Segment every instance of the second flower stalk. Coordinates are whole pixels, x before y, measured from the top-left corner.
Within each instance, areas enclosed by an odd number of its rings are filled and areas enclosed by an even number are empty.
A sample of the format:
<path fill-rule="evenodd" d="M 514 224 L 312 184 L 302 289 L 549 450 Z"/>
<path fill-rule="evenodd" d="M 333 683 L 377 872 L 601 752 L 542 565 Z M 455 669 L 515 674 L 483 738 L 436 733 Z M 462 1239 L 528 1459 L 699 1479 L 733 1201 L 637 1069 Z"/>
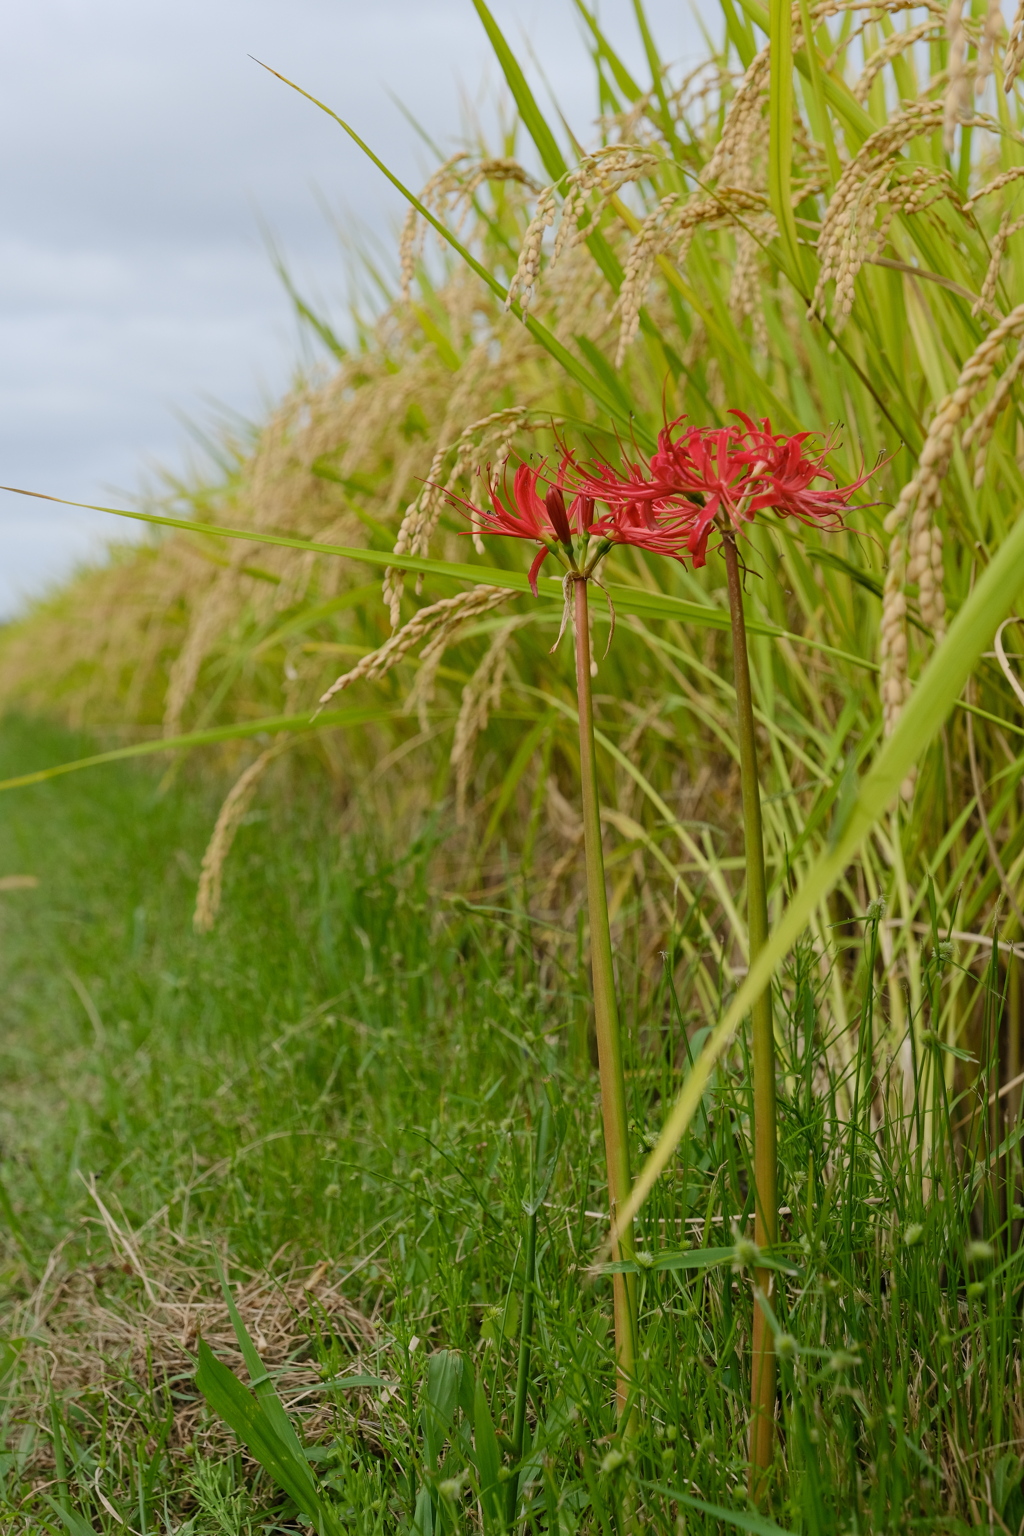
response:
<path fill-rule="evenodd" d="M 741 568 L 734 529 L 726 528 L 722 534 L 731 623 L 747 888 L 748 955 L 751 966 L 768 942 L 767 889 L 752 691 L 746 635 Z M 777 1241 L 777 1129 L 775 1055 L 771 990 L 769 985 L 752 1008 L 752 1041 L 754 1124 L 755 1243 L 759 1249 L 771 1248 Z M 773 1335 L 760 1296 L 771 1298 L 773 1270 L 756 1267 L 751 1356 L 751 1417 L 749 1438 L 750 1492 L 756 1497 L 773 1456 L 776 1366 Z"/>
<path fill-rule="evenodd" d="M 594 730 L 587 576 L 571 575 L 579 727 L 582 804 L 595 1028 L 598 1056 L 611 1223 L 614 1231 L 619 1213 L 631 1190 L 626 1094 L 605 878 Z M 620 1433 L 629 1436 L 637 1418 L 629 1402 L 634 1395 L 637 1347 L 637 1278 L 635 1272 L 618 1272 L 613 1275 L 614 1324 L 616 1355 L 616 1398 Z M 632 1260 L 636 1254 L 632 1227 L 622 1233 L 612 1254 L 614 1260 Z"/>

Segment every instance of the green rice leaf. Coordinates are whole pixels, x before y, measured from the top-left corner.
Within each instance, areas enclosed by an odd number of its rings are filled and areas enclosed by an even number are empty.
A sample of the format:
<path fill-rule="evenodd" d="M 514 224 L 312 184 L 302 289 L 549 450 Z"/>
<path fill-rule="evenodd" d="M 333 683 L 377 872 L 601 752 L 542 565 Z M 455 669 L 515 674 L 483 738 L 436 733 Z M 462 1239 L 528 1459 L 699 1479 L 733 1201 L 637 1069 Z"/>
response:
<path fill-rule="evenodd" d="M 731 1510 L 668 1487 L 638 1479 L 638 1486 L 647 1488 L 685 1506 L 709 1515 L 735 1528 L 748 1532 L 753 1536 L 794 1536 L 791 1531 L 779 1526 L 765 1517 L 751 1512 Z"/>
<path fill-rule="evenodd" d="M 501 1517 L 500 1480 L 501 1454 L 491 1413 L 481 1378 L 477 1376 L 474 1397 L 474 1456 L 479 1480 L 481 1501 L 490 1524 L 497 1528 Z"/>
<path fill-rule="evenodd" d="M 949 716 L 976 662 L 1020 593 L 1024 563 L 1024 517 L 1020 517 L 979 579 L 925 669 L 897 725 L 848 802 L 834 830 L 834 840 L 810 870 L 699 1056 L 666 1120 L 658 1142 L 641 1171 L 619 1219 L 622 1227 L 633 1219 L 688 1128 L 713 1069 L 755 1001 L 761 995 L 818 906 L 832 891 L 876 823 L 888 812 L 904 780 Z"/>
<path fill-rule="evenodd" d="M 636 1259 L 616 1261 L 599 1266 L 601 1273 L 631 1272 L 645 1273 L 705 1268 L 729 1262 L 735 1258 L 735 1248 L 731 1246 L 714 1248 L 696 1248 L 672 1252 L 657 1253 L 650 1264 L 640 1263 Z"/>
<path fill-rule="evenodd" d="M 598 57 L 606 63 L 618 88 L 629 101 L 635 103 L 643 93 L 641 88 L 633 78 L 617 52 L 611 45 L 598 24 L 595 14 L 589 10 L 582 0 L 574 0 L 577 9 L 591 33 L 596 45 Z"/>
<path fill-rule="evenodd" d="M 295 1458 L 304 1463 L 304 1453 L 272 1380 L 238 1311 L 227 1280 L 218 1263 L 218 1270 L 226 1305 L 250 1379 L 250 1390 L 254 1392 L 270 1427 Z"/>
<path fill-rule="evenodd" d="M 523 123 L 538 150 L 545 170 L 553 183 L 567 173 L 568 166 L 550 128 L 539 107 L 520 66 L 490 10 L 484 0 L 473 0 L 474 7 L 487 33 L 488 39 L 497 57 Z"/>
<path fill-rule="evenodd" d="M 788 0 L 770 0 L 770 37 L 771 41 L 769 117 L 769 196 L 778 225 L 783 253 L 790 277 L 800 292 L 805 291 L 803 263 L 792 205 L 791 181 L 794 103 L 791 6 Z"/>
<path fill-rule="evenodd" d="M 266 717 L 253 721 L 212 727 L 174 737 L 158 738 L 99 753 L 0 781 L 0 792 L 30 786 L 85 769 L 169 751 L 180 751 L 223 742 L 285 732 L 312 733 L 333 729 L 359 726 L 394 717 L 399 712 L 396 708 L 371 706 L 322 713 L 313 721 L 309 711 L 297 715 Z"/>
<path fill-rule="evenodd" d="M 517 60 L 484 0 L 472 0 L 485 28 L 523 122 L 539 153 L 546 172 L 554 184 L 568 173 L 568 166 Z M 587 237 L 587 245 L 606 278 L 617 293 L 624 274 L 617 257 L 603 234 L 597 229 Z"/>
<path fill-rule="evenodd" d="M 42 1496 L 46 1503 L 60 1520 L 71 1536 L 96 1536 L 95 1528 L 81 1516 L 68 1509 L 63 1508 L 60 1504 L 49 1495 L 44 1492 Z"/>
<path fill-rule="evenodd" d="M 12 487 L 0 486 L 0 490 L 140 521 L 188 533 L 253 542 L 339 557 L 378 567 L 432 575 L 461 582 L 484 583 L 529 595 L 528 577 L 522 572 L 458 562 L 447 562 L 356 547 L 341 546 L 303 539 L 94 504 L 88 504 Z M 725 630 L 730 626 L 726 610 L 620 583 L 606 583 L 617 611 L 641 617 L 667 619 Z M 874 663 L 806 637 L 787 632 L 752 616 L 746 620 L 749 632 L 779 638 L 810 647 L 861 668 L 877 670 Z M 561 580 L 541 576 L 537 593 L 560 604 L 563 600 Z"/>

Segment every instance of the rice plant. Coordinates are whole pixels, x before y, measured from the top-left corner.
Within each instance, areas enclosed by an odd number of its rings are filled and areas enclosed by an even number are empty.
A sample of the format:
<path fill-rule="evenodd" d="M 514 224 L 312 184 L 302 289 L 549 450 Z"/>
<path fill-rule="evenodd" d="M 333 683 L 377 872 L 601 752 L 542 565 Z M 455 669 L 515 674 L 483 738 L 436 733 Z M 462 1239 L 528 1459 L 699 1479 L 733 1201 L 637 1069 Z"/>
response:
<path fill-rule="evenodd" d="M 723 2 L 719 41 L 685 79 L 663 63 L 638 5 L 650 79 L 635 81 L 595 14 L 577 4 L 598 87 L 598 141 L 548 118 L 482 0 L 475 0 L 517 109 L 516 133 L 494 149 L 472 142 L 409 197 L 395 289 L 329 378 L 301 387 L 251 444 L 228 445 L 220 483 L 171 486 L 166 504 L 129 514 L 174 526 L 159 542 L 91 574 L 4 637 L 0 670 L 5 697 L 94 725 L 131 724 L 140 738 L 108 757 L 264 735 L 255 760 L 241 756 L 202 865 L 196 927 L 214 932 L 233 839 L 284 752 L 299 749 L 329 772 L 350 826 L 383 815 L 400 841 L 433 809 L 452 822 L 431 877 L 476 905 L 512 912 L 523 955 L 569 970 L 583 955 L 579 708 L 569 665 L 548 655 L 561 621 L 561 583 L 522 572 L 500 548 L 470 550 L 458 508 L 507 457 L 636 455 L 647 463 L 666 417 L 721 430 L 734 406 L 788 435 L 819 432 L 838 483 L 878 470 L 838 533 L 757 522 L 743 533 L 751 703 L 762 805 L 768 940 L 755 946 L 742 913 L 758 903 L 741 837 L 743 671 L 729 657 L 730 597 L 718 565 L 669 567 L 634 547 L 607 586 L 619 623 L 593 686 L 596 769 L 638 1165 L 650 1153 L 612 1234 L 639 1220 L 646 1245 L 607 1264 L 579 1159 L 589 1142 L 585 1029 L 535 1052 L 507 1102 L 538 1110 L 541 1071 L 577 1109 L 579 1142 L 552 1207 L 565 1227 L 500 1303 L 533 1294 L 532 1413 L 517 1422 L 504 1323 L 474 1338 L 455 1261 L 439 1257 L 447 1309 L 421 1373 L 409 1320 L 416 1274 L 402 1253 L 388 1301 L 393 1338 L 374 1371 L 390 1394 L 367 1431 L 336 1402 L 341 1469 L 277 1484 L 315 1522 L 358 1518 L 377 1456 L 402 1472 L 373 1485 L 374 1519 L 432 1532 L 466 1521 L 550 1529 L 742 1519 L 751 1331 L 768 1326 L 780 1366 L 779 1447 L 760 1492 L 774 1519 L 806 1530 L 901 1529 L 915 1520 L 1019 1525 L 1017 1375 L 1021 899 L 1020 685 L 1005 638 L 1021 583 L 1019 375 L 1024 306 L 1013 301 L 1021 256 L 1020 23 L 960 5 Z M 751 1083 L 743 1022 L 773 1012 L 782 1226 L 768 1256 L 752 1245 Z M 616 1442 L 600 1288 L 630 1278 L 638 1293 L 638 1435 Z M 217 1377 L 244 1444 L 246 1402 Z M 312 103 L 361 150 L 373 149 L 326 104 Z M 489 1245 L 484 1216 L 455 1249 Z M 518 1512 L 495 1489 L 515 1477 Z"/>

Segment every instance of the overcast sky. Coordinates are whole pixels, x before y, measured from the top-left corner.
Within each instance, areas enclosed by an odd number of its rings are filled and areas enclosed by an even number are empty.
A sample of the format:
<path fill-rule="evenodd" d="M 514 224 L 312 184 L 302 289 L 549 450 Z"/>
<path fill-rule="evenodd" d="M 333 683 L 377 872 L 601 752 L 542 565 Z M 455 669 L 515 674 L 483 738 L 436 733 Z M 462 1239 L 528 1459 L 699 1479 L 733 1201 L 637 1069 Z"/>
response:
<path fill-rule="evenodd" d="M 7 10 L 0 59 L 0 472 L 1 482 L 90 502 L 135 492 L 152 464 L 181 465 L 188 437 L 180 419 L 209 420 L 213 401 L 252 418 L 285 388 L 300 350 L 289 304 L 269 260 L 261 226 L 269 228 L 301 287 L 341 311 L 343 267 L 324 201 L 344 226 L 361 225 L 390 243 L 402 215 L 401 199 L 329 119 L 254 63 L 252 54 L 295 80 L 344 115 L 403 178 L 419 185 L 431 162 L 395 97 L 447 148 L 458 137 L 463 101 L 495 102 L 500 82 L 471 0 L 36 0 Z M 122 522 L 0 495 L 0 617 L 62 575 Z M 595 115 L 591 68 L 570 0 L 493 0 L 493 9 L 519 53 L 534 49 L 565 114 L 583 136 Z M 692 58 L 701 45 L 685 0 L 649 0 L 648 9 L 665 58 Z M 630 0 L 603 0 L 601 18 L 639 73 L 644 69 Z"/>

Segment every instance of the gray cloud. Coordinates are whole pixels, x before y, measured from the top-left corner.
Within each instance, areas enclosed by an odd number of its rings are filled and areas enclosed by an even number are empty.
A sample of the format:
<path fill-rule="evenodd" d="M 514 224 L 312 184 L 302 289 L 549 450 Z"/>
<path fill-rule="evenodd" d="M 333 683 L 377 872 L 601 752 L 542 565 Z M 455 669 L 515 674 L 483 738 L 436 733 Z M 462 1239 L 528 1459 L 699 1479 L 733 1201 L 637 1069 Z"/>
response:
<path fill-rule="evenodd" d="M 0 355 L 0 481 L 87 501 L 110 501 L 116 487 L 135 488 L 148 464 L 180 462 L 183 436 L 177 412 L 203 420 L 212 397 L 243 414 L 256 414 L 286 385 L 298 352 L 289 306 L 267 257 L 259 220 L 272 231 L 301 287 L 339 306 L 343 295 L 342 262 L 321 200 L 388 241 L 402 214 L 401 198 L 327 117 L 252 62 L 255 54 L 345 115 L 404 179 L 419 184 L 430 160 L 392 95 L 445 146 L 458 135 L 467 100 L 492 122 L 501 81 L 469 0 L 36 0 L 7 14 L 0 68 Z M 0 497 L 0 616 L 126 527 L 108 518 Z M 497 0 L 493 7 L 517 51 L 536 50 L 566 118 L 584 135 L 595 113 L 590 65 L 570 1 Z M 699 48 L 695 24 L 675 0 L 659 0 L 648 8 L 667 58 Z M 605 6 L 602 17 L 638 72 L 644 68 L 629 0 Z"/>

